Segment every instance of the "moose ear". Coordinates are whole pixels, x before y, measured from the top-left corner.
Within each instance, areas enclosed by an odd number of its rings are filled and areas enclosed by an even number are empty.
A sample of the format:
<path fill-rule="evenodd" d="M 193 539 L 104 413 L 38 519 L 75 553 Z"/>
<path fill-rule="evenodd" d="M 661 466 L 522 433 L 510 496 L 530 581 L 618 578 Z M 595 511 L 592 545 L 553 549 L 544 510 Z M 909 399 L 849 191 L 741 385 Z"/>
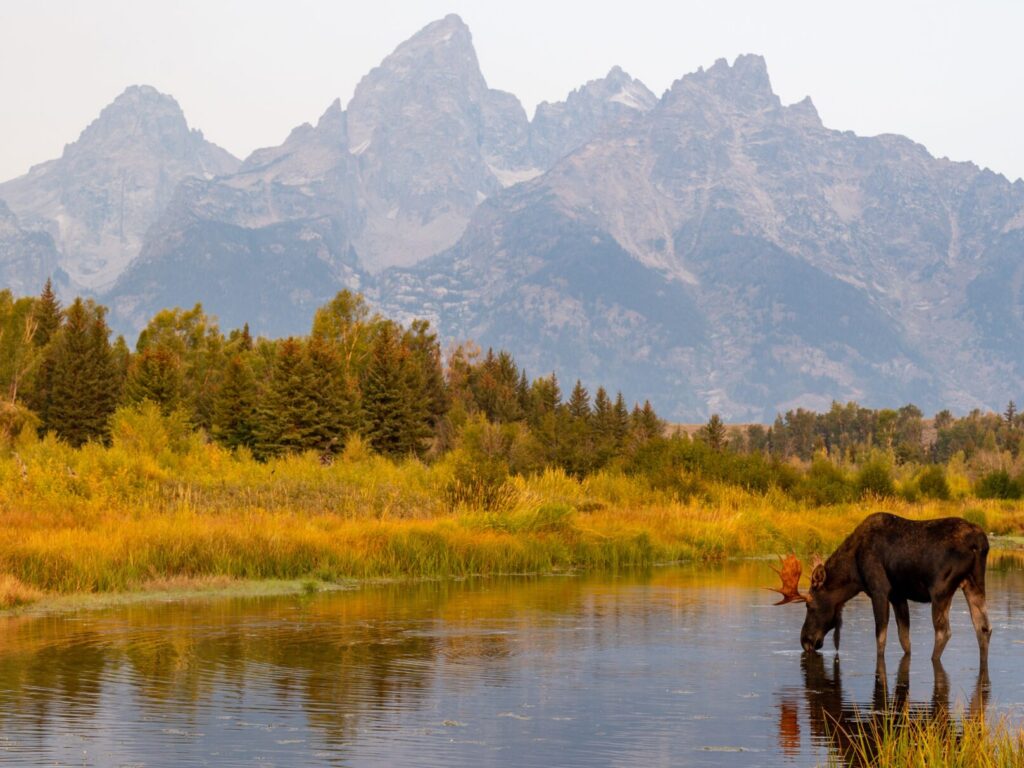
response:
<path fill-rule="evenodd" d="M 819 556 L 815 556 L 813 569 L 811 575 L 811 589 L 818 589 L 825 583 L 826 573 L 825 567 Z"/>

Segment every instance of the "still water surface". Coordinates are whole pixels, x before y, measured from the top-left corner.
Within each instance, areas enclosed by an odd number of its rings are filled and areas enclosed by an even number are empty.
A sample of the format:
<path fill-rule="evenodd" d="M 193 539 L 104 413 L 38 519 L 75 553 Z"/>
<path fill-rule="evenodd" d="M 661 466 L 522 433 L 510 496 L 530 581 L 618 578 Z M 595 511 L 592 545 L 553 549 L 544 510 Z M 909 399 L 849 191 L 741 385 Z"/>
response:
<path fill-rule="evenodd" d="M 905 701 L 923 715 L 974 707 L 1024 720 L 1024 571 L 989 572 L 989 603 L 994 629 L 988 680 L 979 679 L 976 643 L 962 595 L 954 599 L 952 638 L 938 671 L 930 664 L 931 628 L 926 605 L 912 608 L 913 661 L 904 665 L 892 631 L 886 675 L 876 680 L 870 604 L 861 596 L 846 608 L 841 663 L 830 652 L 804 659 L 797 642 L 803 607 L 771 607 L 772 594 L 760 588 L 775 579 L 766 562 L 752 561 L 712 569 L 689 567 L 657 569 L 642 574 L 493 579 L 379 586 L 306 597 L 243 598 L 150 604 L 56 616 L 0 618 L 0 763 L 16 765 L 133 766 L 392 766 L 661 766 L 806 766 L 823 764 L 829 753 L 827 718 L 838 718 L 851 731 L 885 706 Z"/>

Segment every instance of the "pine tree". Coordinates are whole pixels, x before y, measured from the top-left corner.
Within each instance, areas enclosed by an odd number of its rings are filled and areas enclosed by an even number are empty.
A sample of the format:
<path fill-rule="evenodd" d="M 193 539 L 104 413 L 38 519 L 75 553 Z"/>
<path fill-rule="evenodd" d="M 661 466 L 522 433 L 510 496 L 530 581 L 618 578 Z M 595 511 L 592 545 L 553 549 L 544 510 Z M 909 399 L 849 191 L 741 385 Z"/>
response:
<path fill-rule="evenodd" d="M 612 422 L 615 441 L 615 451 L 621 451 L 625 444 L 625 439 L 629 433 L 630 423 L 630 415 L 624 398 L 620 390 L 617 394 L 613 409 L 613 417 Z"/>
<path fill-rule="evenodd" d="M 568 412 L 572 418 L 587 421 L 591 416 L 591 412 L 589 396 L 588 392 L 578 378 L 571 393 L 568 405 Z"/>
<path fill-rule="evenodd" d="M 40 351 L 39 359 L 23 393 L 24 402 L 37 414 L 42 423 L 46 423 L 52 398 L 53 376 L 53 363 L 52 356 L 47 354 L 47 348 L 60 329 L 64 313 L 52 285 L 52 281 L 48 279 L 33 309 L 35 328 L 32 341 L 36 349 Z"/>
<path fill-rule="evenodd" d="M 243 446 L 254 448 L 257 441 L 257 427 L 256 408 L 258 392 L 254 376 L 246 358 L 241 354 L 236 354 L 229 359 L 218 391 L 214 401 L 212 433 L 216 440 L 229 448 L 233 449 Z"/>
<path fill-rule="evenodd" d="M 593 419 L 589 399 L 589 394 L 578 379 L 571 393 L 569 401 L 560 419 L 560 433 L 561 463 L 568 473 L 581 477 L 593 469 L 597 460 L 594 445 Z"/>
<path fill-rule="evenodd" d="M 36 328 L 33 340 L 34 344 L 39 348 L 45 347 L 59 330 L 63 316 L 61 305 L 53 288 L 51 279 L 47 279 L 43 289 L 35 305 L 34 312 L 36 323 Z"/>
<path fill-rule="evenodd" d="M 147 400 L 159 405 L 162 413 L 167 416 L 181 404 L 183 382 L 182 365 L 180 359 L 168 349 L 161 347 L 145 349 L 130 361 L 126 385 L 126 398 L 129 403 L 138 403 Z"/>
<path fill-rule="evenodd" d="M 1016 426 L 1017 414 L 1017 407 L 1014 401 L 1010 400 L 1003 415 L 1008 427 L 1012 430 Z"/>
<path fill-rule="evenodd" d="M 441 362 L 441 353 L 436 334 L 432 332 L 428 320 L 414 320 L 409 330 L 404 334 L 403 343 L 410 353 L 410 362 L 416 369 L 414 376 L 416 380 L 415 385 L 419 390 L 419 396 L 423 398 L 428 425 L 433 430 L 449 410 L 449 399 Z"/>
<path fill-rule="evenodd" d="M 422 452 L 424 439 L 429 436 L 429 413 L 418 389 L 419 382 L 415 364 L 410 359 L 412 354 L 401 342 L 398 327 L 391 323 L 384 323 L 379 326 L 372 348 L 362 387 L 363 431 L 373 448 L 384 455 L 399 456 Z"/>
<path fill-rule="evenodd" d="M 701 438 L 712 450 L 719 451 L 723 449 L 726 444 L 727 432 L 725 424 L 717 413 L 711 415 L 709 420 L 701 429 L 699 434 Z"/>
<path fill-rule="evenodd" d="M 614 406 L 603 386 L 599 387 L 595 394 L 592 420 L 595 458 L 596 467 L 603 467 L 616 453 L 616 422 Z"/>
<path fill-rule="evenodd" d="M 259 456 L 275 455 L 282 452 L 310 450 L 331 451 L 341 445 L 354 419 L 351 394 L 345 385 L 341 363 L 335 351 L 321 339 L 312 339 L 308 346 L 293 337 L 281 342 L 266 396 L 260 401 L 257 412 L 256 447 Z M 222 409 L 229 407 L 222 402 Z"/>
<path fill-rule="evenodd" d="M 42 429 L 52 431 L 76 447 L 95 439 L 105 440 L 109 434 L 109 419 L 116 406 L 118 395 L 117 377 L 109 341 L 109 332 L 102 308 L 78 298 L 67 310 L 63 326 L 49 347 L 53 368 L 53 383 L 51 400 Z"/>

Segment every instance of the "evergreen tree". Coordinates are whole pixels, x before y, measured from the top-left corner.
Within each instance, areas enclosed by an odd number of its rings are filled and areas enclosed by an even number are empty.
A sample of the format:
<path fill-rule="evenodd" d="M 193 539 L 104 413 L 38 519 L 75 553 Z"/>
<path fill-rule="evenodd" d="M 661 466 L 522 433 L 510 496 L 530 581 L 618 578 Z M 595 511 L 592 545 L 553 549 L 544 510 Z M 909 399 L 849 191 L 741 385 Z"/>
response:
<path fill-rule="evenodd" d="M 166 416 L 181 405 L 183 381 L 181 360 L 166 347 L 145 348 L 130 361 L 126 385 L 126 398 L 131 404 L 149 400 L 160 406 L 161 412 Z"/>
<path fill-rule="evenodd" d="M 115 409 L 118 397 L 118 377 L 113 358 L 103 308 L 77 298 L 67 310 L 63 326 L 48 348 L 52 357 L 53 373 L 52 398 L 42 425 L 43 431 L 52 431 L 76 447 L 90 440 L 97 439 L 105 440 L 109 434 L 109 418 Z"/>
<path fill-rule="evenodd" d="M 712 449 L 718 451 L 722 450 L 726 446 L 727 432 L 724 422 L 716 412 L 710 418 L 708 422 L 701 429 L 699 434 L 701 439 Z"/>
<path fill-rule="evenodd" d="M 620 390 L 617 394 L 613 409 L 613 423 L 615 439 L 615 448 L 617 452 L 622 450 L 626 438 L 629 433 L 630 423 L 630 415 L 625 400 Z"/>
<path fill-rule="evenodd" d="M 573 389 L 567 406 L 569 414 L 572 418 L 585 421 L 589 420 L 591 413 L 589 394 L 585 387 L 582 385 L 581 381 L 577 379 Z"/>
<path fill-rule="evenodd" d="M 362 387 L 363 418 L 363 430 L 372 447 L 383 455 L 398 456 L 421 453 L 424 447 L 424 439 L 430 435 L 429 413 L 419 388 L 418 373 L 409 351 L 402 343 L 398 327 L 387 321 L 379 326 L 373 342 L 371 352 Z"/>
<path fill-rule="evenodd" d="M 257 442 L 258 432 L 258 423 L 256 415 L 258 392 L 255 380 L 250 366 L 244 355 L 236 354 L 229 359 L 218 391 L 214 401 L 212 432 L 214 438 L 227 447 L 233 449 L 243 446 L 254 448 Z"/>
<path fill-rule="evenodd" d="M 1007 425 L 1011 430 L 1016 426 L 1017 414 L 1017 408 L 1014 401 L 1010 400 L 1003 415 Z"/>
<path fill-rule="evenodd" d="M 36 322 L 36 328 L 33 340 L 35 345 L 39 348 L 45 347 L 55 335 L 60 328 L 63 316 L 62 308 L 52 285 L 52 280 L 48 278 L 34 308 L 34 315 Z"/>
<path fill-rule="evenodd" d="M 280 344 L 267 392 L 257 408 L 256 452 L 261 456 L 275 455 L 284 452 L 316 449 L 322 452 L 332 452 L 341 445 L 355 420 L 353 395 L 342 372 L 342 363 L 336 351 L 325 340 L 314 338 L 306 345 L 296 338 L 289 338 Z"/>
<path fill-rule="evenodd" d="M 403 341 L 410 354 L 410 363 L 416 369 L 410 373 L 414 378 L 414 384 L 424 402 L 427 422 L 431 429 L 435 429 L 449 409 L 449 398 L 442 368 L 440 348 L 436 334 L 430 330 L 429 322 L 424 320 L 414 320 L 405 335 Z"/>
<path fill-rule="evenodd" d="M 568 473 L 581 477 L 594 469 L 597 460 L 594 444 L 593 416 L 591 411 L 588 392 L 581 382 L 577 380 L 570 396 L 569 402 L 560 414 L 559 423 L 560 445 L 561 453 L 560 462 Z"/>
<path fill-rule="evenodd" d="M 36 352 L 33 368 L 26 379 L 24 388 L 20 395 L 24 402 L 44 421 L 52 398 L 53 375 L 52 358 L 46 354 L 47 347 L 59 330 L 63 319 L 63 311 L 52 285 L 52 281 L 48 279 L 32 310 L 33 328 L 31 342 Z"/>
<path fill-rule="evenodd" d="M 595 395 L 592 420 L 595 460 L 595 465 L 599 467 L 604 466 L 615 454 L 617 449 L 616 440 L 616 420 L 614 406 L 603 386 L 598 388 Z"/>

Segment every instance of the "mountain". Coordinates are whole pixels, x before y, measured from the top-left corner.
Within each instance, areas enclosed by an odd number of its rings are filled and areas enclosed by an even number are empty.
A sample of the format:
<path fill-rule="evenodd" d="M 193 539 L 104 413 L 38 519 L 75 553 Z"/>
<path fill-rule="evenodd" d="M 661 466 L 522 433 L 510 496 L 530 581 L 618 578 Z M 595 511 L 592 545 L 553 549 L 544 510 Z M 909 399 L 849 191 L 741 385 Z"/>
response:
<path fill-rule="evenodd" d="M 45 232 L 26 230 L 4 201 L 0 200 L 0 286 L 11 290 L 16 296 L 37 294 L 48 278 L 52 276 L 57 285 L 66 284 L 66 275 L 58 268 L 59 254 L 51 236 Z"/>
<path fill-rule="evenodd" d="M 763 420 L 792 407 L 827 408 L 834 398 L 879 407 L 915 402 L 925 410 L 996 408 L 1020 394 L 1024 373 L 1024 185 L 969 163 L 948 162 L 901 135 L 865 137 L 824 127 L 810 99 L 786 106 L 774 95 L 764 59 L 748 54 L 684 76 L 659 98 L 617 67 L 528 117 L 515 96 L 487 87 L 465 23 L 450 15 L 415 33 L 362 79 L 347 106 L 334 101 L 315 124 L 301 124 L 278 146 L 258 150 L 239 164 L 189 130 L 174 101 L 147 88 L 129 89 L 58 159 L 0 187 L 13 212 L 0 212 L 0 273 L 11 285 L 30 287 L 53 268 L 75 288 L 93 287 L 112 308 L 111 321 L 120 330 L 137 330 L 157 309 L 200 302 L 228 328 L 248 322 L 256 333 L 280 335 L 307 331 L 314 310 L 342 287 L 364 291 L 388 315 L 432 318 L 444 338 L 507 348 L 534 376 L 556 370 L 567 385 L 576 378 L 622 390 L 631 399 L 648 398 L 668 418 L 693 421 L 715 412 L 733 420 Z"/>
<path fill-rule="evenodd" d="M 448 336 L 508 348 L 535 374 L 557 369 L 566 379 L 615 383 L 634 397 L 648 396 L 672 418 L 701 419 L 714 410 L 732 419 L 764 419 L 793 406 L 827 408 L 833 398 L 893 405 L 912 401 L 927 408 L 994 406 L 1019 395 L 1024 363 L 1024 249 L 1024 186 L 967 163 L 935 159 L 922 147 L 900 136 L 863 137 L 824 128 L 810 100 L 784 107 L 771 89 L 763 58 L 741 55 L 731 67 L 725 60 L 676 82 L 655 106 L 617 133 L 598 137 L 561 160 L 542 176 L 506 191 L 481 205 L 458 245 L 422 265 L 385 274 L 377 297 L 390 312 L 431 316 Z"/>
<path fill-rule="evenodd" d="M 118 322 L 136 328 L 159 307 L 190 303 L 202 297 L 227 325 L 249 321 L 259 331 L 278 334 L 303 332 L 308 325 L 308 309 L 342 287 L 367 288 L 388 267 L 413 265 L 456 244 L 480 203 L 509 186 L 538 176 L 560 156 L 650 107 L 656 101 L 646 88 L 619 69 L 571 94 L 564 104 L 542 105 L 532 125 L 516 96 L 489 88 L 481 74 L 469 30 L 459 17 L 450 15 L 425 27 L 401 45 L 360 81 L 347 108 L 335 100 L 316 124 L 296 127 L 282 145 L 256 151 L 233 173 L 209 180 L 191 179 L 183 183 L 147 239 L 140 255 L 108 294 Z M 301 233 L 291 248 L 281 238 L 288 232 Z M 211 268 L 217 272 L 213 281 L 203 278 Z"/>
<path fill-rule="evenodd" d="M 548 168 L 561 158 L 605 132 L 627 125 L 654 107 L 658 99 L 641 81 L 632 78 L 617 65 L 602 79 L 591 81 L 571 93 L 565 101 L 552 104 L 547 102 L 539 104 L 529 130 L 533 162 L 539 167 Z"/>
<path fill-rule="evenodd" d="M 72 144 L 66 146 L 60 158 L 33 167 L 26 175 L 0 184 L 0 196 L 28 230 L 49 233 L 60 252 L 59 263 L 74 290 L 99 290 L 108 288 L 140 251 L 145 232 L 165 208 L 180 181 L 190 176 L 209 177 L 233 171 L 239 162 L 228 153 L 204 139 L 200 131 L 190 130 L 176 100 L 148 86 L 131 86 L 106 107 Z"/>

